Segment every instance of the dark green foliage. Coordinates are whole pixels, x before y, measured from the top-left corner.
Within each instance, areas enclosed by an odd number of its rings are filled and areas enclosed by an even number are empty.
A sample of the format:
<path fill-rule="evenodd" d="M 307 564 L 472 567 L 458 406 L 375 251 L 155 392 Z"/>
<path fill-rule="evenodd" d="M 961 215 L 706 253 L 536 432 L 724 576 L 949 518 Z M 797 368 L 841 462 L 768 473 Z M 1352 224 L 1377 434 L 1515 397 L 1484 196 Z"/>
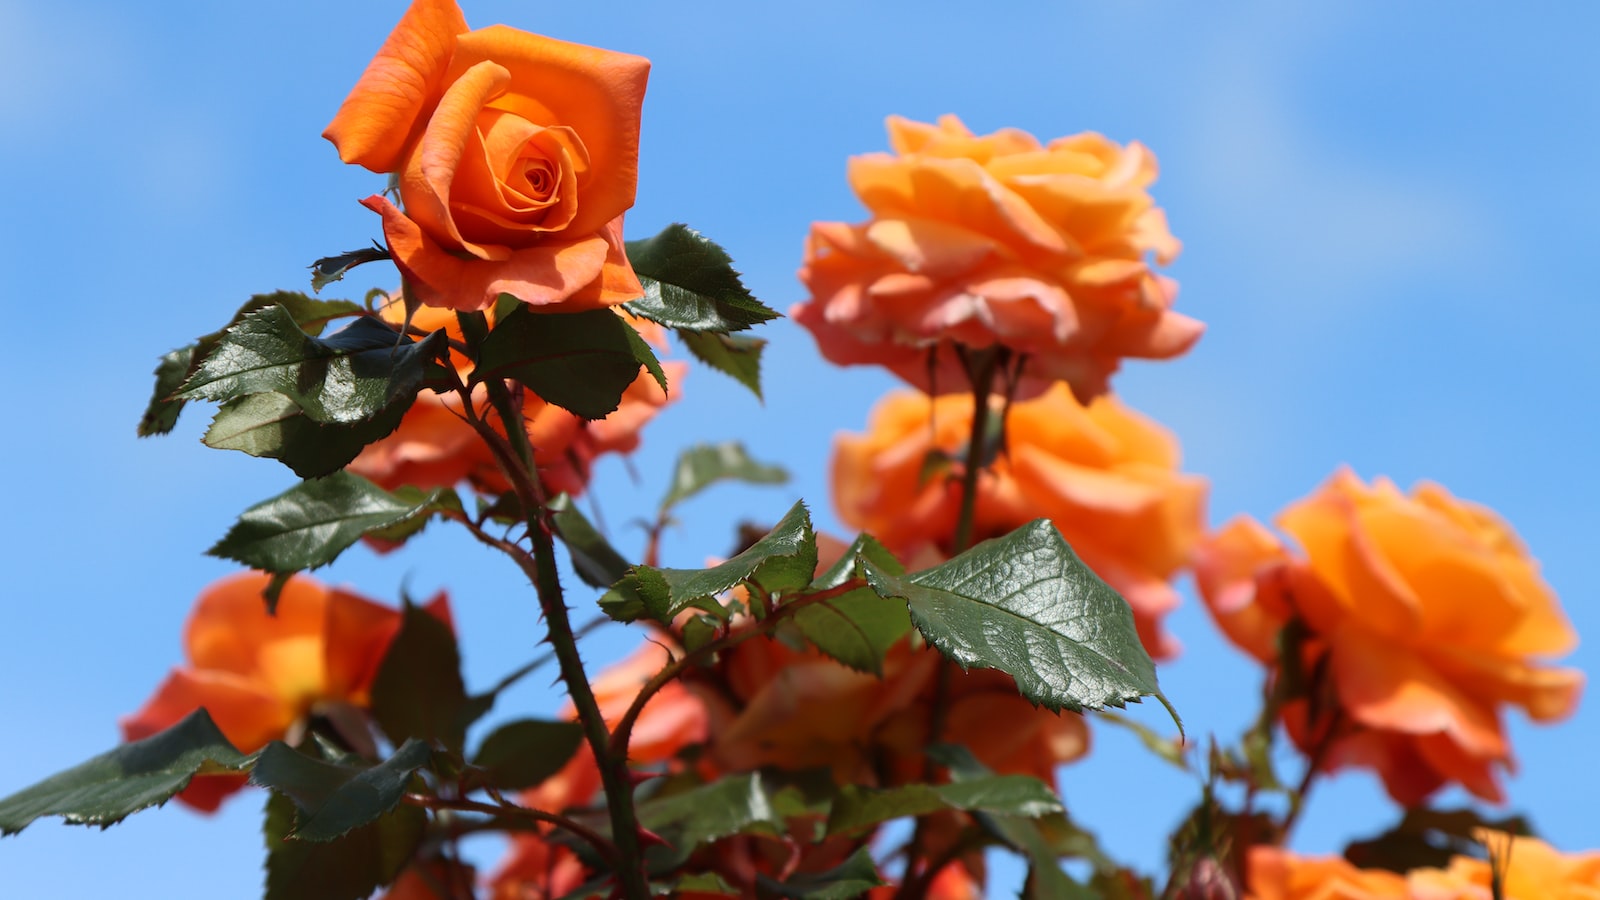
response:
<path fill-rule="evenodd" d="M 818 873 L 799 872 L 780 883 L 764 875 L 757 875 L 758 882 L 763 888 L 779 896 L 796 900 L 850 900 L 861 896 L 871 889 L 885 883 L 877 874 L 877 868 L 867 848 L 863 847 L 858 849 L 843 863 L 833 869 Z"/>
<path fill-rule="evenodd" d="M 376 765 L 354 766 L 317 759 L 276 740 L 261 751 L 250 776 L 251 782 L 291 797 L 298 810 L 293 827 L 284 836 L 296 840 L 326 842 L 340 838 L 356 828 L 373 822 L 398 806 L 416 770 L 428 764 L 432 752 L 425 742 L 409 739 L 388 759 Z"/>
<path fill-rule="evenodd" d="M 447 748 L 459 752 L 464 744 L 468 700 L 460 670 L 460 659 L 455 636 L 450 626 L 423 608 L 407 603 L 403 613 L 401 629 L 390 645 L 374 679 L 371 692 L 373 717 L 392 743 L 412 739 L 441 741 Z"/>
<path fill-rule="evenodd" d="M 718 482 L 730 480 L 753 484 L 782 484 L 788 482 L 789 474 L 782 467 L 760 463 L 750 457 L 742 443 L 734 441 L 717 444 L 697 444 L 682 452 L 678 458 L 669 488 L 659 507 L 662 513 Z"/>
<path fill-rule="evenodd" d="M 794 621 L 802 634 L 823 653 L 856 670 L 882 676 L 882 664 L 887 650 L 911 630 L 911 622 L 905 603 L 897 599 L 884 599 L 869 587 L 863 587 L 838 597 L 809 604 L 795 612 Z M 877 540 L 868 535 L 860 535 L 839 560 L 811 585 L 813 591 L 836 587 L 859 575 L 857 556 L 869 559 L 882 571 L 901 576 L 905 569 Z"/>
<path fill-rule="evenodd" d="M 499 789 L 518 790 L 535 786 L 559 771 L 576 753 L 584 738 L 582 726 L 578 722 L 523 719 L 510 722 L 499 727 L 485 738 L 472 760 L 473 765 L 486 770 L 488 782 Z"/>
<path fill-rule="evenodd" d="M 626 574 L 629 564 L 576 507 L 571 497 L 563 494 L 552 499 L 547 506 L 555 513 L 552 518 L 556 533 L 568 548 L 575 571 L 583 581 L 593 587 L 608 588 Z"/>
<path fill-rule="evenodd" d="M 267 852 L 264 900 L 362 900 L 377 888 L 392 882 L 412 859 L 423 838 L 427 815 L 419 808 L 404 804 L 334 841 L 322 843 L 290 838 L 297 812 L 296 803 L 286 795 L 269 793 L 264 830 Z"/>
<path fill-rule="evenodd" d="M 763 398 L 760 381 L 761 357 L 767 340 L 741 335 L 679 331 L 678 336 L 686 348 L 703 363 L 733 378 L 748 388 L 759 399 Z"/>
<path fill-rule="evenodd" d="M 672 224 L 653 237 L 625 243 L 629 261 L 645 287 L 645 297 L 625 304 L 625 308 L 634 314 L 669 327 L 692 332 L 734 332 L 779 317 L 778 313 L 756 300 L 743 285 L 730 257 L 721 247 L 683 224 Z"/>
<path fill-rule="evenodd" d="M 636 380 L 641 366 L 645 366 L 666 389 L 664 374 L 652 350 L 623 319 L 607 308 L 570 314 L 532 313 L 522 304 L 498 321 L 481 346 L 478 366 L 472 374 L 476 382 L 492 377 L 512 378 L 546 401 L 587 419 L 601 419 L 618 408 L 623 393 Z"/>
<path fill-rule="evenodd" d="M 382 247 L 375 244 L 369 248 L 362 248 L 333 256 L 318 259 L 309 267 L 312 272 L 311 284 L 314 292 L 318 292 L 329 284 L 341 280 L 350 269 L 365 263 L 391 259 L 389 252 Z"/>
<path fill-rule="evenodd" d="M 914 784 L 885 789 L 859 788 L 850 784 L 842 787 L 833 805 L 828 822 L 828 835 L 859 831 L 893 819 L 920 816 L 944 810 L 982 811 L 1031 818 L 1062 811 L 1060 800 L 1050 788 L 1036 778 L 1022 775 L 986 775 L 945 784 Z"/>

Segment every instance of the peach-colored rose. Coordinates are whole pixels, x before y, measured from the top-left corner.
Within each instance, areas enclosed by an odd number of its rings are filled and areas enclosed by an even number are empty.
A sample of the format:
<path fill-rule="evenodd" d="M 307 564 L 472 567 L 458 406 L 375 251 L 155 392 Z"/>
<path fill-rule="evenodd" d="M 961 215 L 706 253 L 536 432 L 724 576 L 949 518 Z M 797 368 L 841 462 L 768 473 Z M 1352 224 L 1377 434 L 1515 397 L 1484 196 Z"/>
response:
<path fill-rule="evenodd" d="M 1028 395 L 1059 379 L 1085 400 L 1104 392 L 1123 357 L 1166 359 L 1187 351 L 1204 329 L 1199 322 L 1171 311 L 1177 284 L 1153 271 L 1148 256 L 1164 266 L 1181 248 L 1146 189 L 1157 178 L 1154 156 L 1137 141 L 1124 147 L 1092 132 L 1061 138 L 1044 145 L 1016 128 L 976 137 L 953 115 L 932 126 L 892 116 L 886 121 L 893 154 L 875 153 L 850 159 L 849 181 L 873 218 L 861 225 L 825 221 L 812 226 L 800 275 L 812 295 L 790 314 L 813 332 L 825 357 L 838 364 L 878 363 L 930 393 L 969 389 L 953 347 L 1003 347 L 1027 356 L 1022 389 Z"/>
<path fill-rule="evenodd" d="M 139 740 L 171 726 L 197 708 L 205 707 L 225 737 L 242 752 L 250 753 L 285 735 L 317 708 L 342 705 L 364 708 L 380 662 L 401 625 L 400 611 L 302 576 L 293 576 L 283 588 L 275 615 L 268 615 L 262 596 L 269 577 L 258 571 L 223 578 L 202 592 L 189 619 L 184 640 L 190 665 L 174 670 L 141 709 L 120 722 L 125 740 Z M 243 779 L 230 776 L 197 777 L 178 798 L 201 810 L 215 811 L 222 799 L 243 784 Z M 442 593 L 428 604 L 428 610 L 449 623 L 448 601 Z"/>
<path fill-rule="evenodd" d="M 458 394 L 421 391 L 394 433 L 369 445 L 346 467 L 389 490 L 407 484 L 422 488 L 455 486 L 466 480 L 483 493 L 498 494 L 511 489 L 488 445 L 465 419 Z M 551 493 L 563 492 L 576 496 L 585 491 L 594 459 L 605 453 L 631 453 L 640 443 L 639 431 L 678 393 L 667 395 L 649 373 L 643 371 L 623 394 L 618 409 L 602 420 L 588 421 L 526 392 L 523 401 L 525 424 L 544 486 Z M 411 328 L 426 332 L 444 329 L 453 342 L 463 339 L 453 311 L 425 307 L 413 313 Z M 623 314 L 631 326 L 657 347 L 665 347 L 665 332 L 658 324 Z M 384 319 L 396 325 L 404 320 L 403 306 L 395 298 L 380 310 Z M 665 362 L 661 365 L 675 388 L 687 373 L 686 363 Z M 464 380 L 473 367 L 463 355 L 451 353 L 458 372 Z M 474 394 L 475 408 L 480 415 L 487 413 L 487 399 L 482 390 Z M 489 414 L 488 421 L 498 426 L 498 418 Z"/>
<path fill-rule="evenodd" d="M 498 25 L 470 31 L 454 0 L 415 0 L 324 131 L 344 161 L 381 173 L 397 173 L 402 209 L 380 194 L 362 202 L 381 215 L 388 248 L 417 298 L 426 305 L 473 311 L 491 307 L 503 292 L 541 311 L 564 312 L 614 305 L 643 295 L 622 246 L 622 216 L 635 203 L 640 115 L 650 62 L 640 57 L 568 43 Z"/>
<path fill-rule="evenodd" d="M 1179 601 L 1168 580 L 1185 564 L 1204 527 L 1205 481 L 1179 472 L 1179 445 L 1168 431 L 1107 395 L 1083 407 L 1062 384 L 1034 399 L 1013 403 L 1007 420 L 1007 447 L 979 477 L 974 540 L 1002 535 L 1038 517 L 1050 518 L 1080 557 L 1130 602 L 1144 646 L 1157 659 L 1175 654 L 1177 642 L 1162 631 L 1160 621 Z M 961 500 L 962 449 L 971 436 L 972 404 L 970 396 L 952 395 L 930 398 L 908 391 L 889 394 L 874 410 L 866 435 L 839 437 L 832 469 L 835 504 L 844 523 L 876 536 L 892 551 L 907 559 L 930 548 L 939 559 L 949 556 Z"/>
<path fill-rule="evenodd" d="M 1305 749 L 1326 741 L 1325 767 L 1367 766 L 1376 770 L 1397 802 L 1414 805 L 1445 784 L 1458 783 L 1484 799 L 1501 799 L 1496 770 L 1513 764 L 1501 716 L 1504 706 L 1520 707 L 1537 722 L 1558 720 L 1573 712 L 1584 680 L 1581 672 L 1542 665 L 1539 659 L 1568 653 L 1577 639 L 1556 598 L 1513 530 L 1486 508 L 1457 499 L 1437 484 L 1421 483 L 1408 496 L 1384 478 L 1369 486 L 1343 468 L 1313 495 L 1290 506 L 1276 520 L 1303 551 L 1296 555 L 1263 526 L 1243 516 L 1207 540 L 1196 558 L 1197 581 L 1214 616 L 1229 639 L 1268 665 L 1277 667 L 1276 635 L 1293 618 L 1307 630 L 1300 669 L 1307 673 L 1326 672 L 1326 681 L 1308 689 L 1338 702 L 1318 704 L 1318 721 L 1310 721 L 1314 704 L 1301 700 L 1284 709 L 1290 735 Z"/>

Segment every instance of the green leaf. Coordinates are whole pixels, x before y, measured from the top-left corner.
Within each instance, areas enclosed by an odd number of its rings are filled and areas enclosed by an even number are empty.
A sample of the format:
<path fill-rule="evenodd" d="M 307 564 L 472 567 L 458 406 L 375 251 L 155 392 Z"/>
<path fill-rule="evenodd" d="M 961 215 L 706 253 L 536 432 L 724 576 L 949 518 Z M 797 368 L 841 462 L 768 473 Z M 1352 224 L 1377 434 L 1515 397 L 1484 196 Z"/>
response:
<path fill-rule="evenodd" d="M 453 491 L 439 488 L 422 495 L 415 487 L 390 494 L 363 477 L 346 472 L 337 472 L 325 478 L 303 482 L 281 494 L 247 509 L 220 542 L 207 551 L 210 555 L 235 560 L 253 568 L 276 573 L 287 573 L 324 566 L 364 535 L 393 528 L 411 520 L 461 505 Z"/>
<path fill-rule="evenodd" d="M 435 332 L 419 343 L 399 334 L 375 317 L 361 317 L 329 338 L 314 337 L 301 330 L 285 306 L 272 306 L 250 313 L 224 333 L 223 338 L 185 383 L 176 397 L 224 402 L 257 393 L 278 393 L 290 398 L 314 422 L 346 425 L 367 421 L 395 405 L 410 405 L 432 361 L 445 347 L 444 332 Z"/>
<path fill-rule="evenodd" d="M 775 813 L 759 772 L 732 776 L 673 795 L 645 800 L 637 805 L 640 824 L 663 837 L 680 852 L 686 854 L 700 845 L 729 836 L 754 831 L 770 834 L 782 834 L 783 820 Z"/>
<path fill-rule="evenodd" d="M 363 900 L 377 888 L 392 882 L 415 856 L 425 832 L 427 820 L 424 810 L 405 804 L 338 839 L 327 843 L 290 839 L 297 812 L 296 803 L 287 796 L 273 792 L 268 795 L 264 830 L 267 848 L 265 900 Z"/>
<path fill-rule="evenodd" d="M 341 280 L 350 269 L 365 263 L 391 259 L 392 257 L 386 249 L 374 243 L 373 247 L 354 250 L 334 256 L 317 259 L 310 267 L 312 273 L 311 284 L 314 292 L 318 292 L 328 284 Z"/>
<path fill-rule="evenodd" d="M 676 332 L 686 348 L 703 363 L 730 376 L 748 388 L 758 399 L 762 399 L 760 379 L 760 362 L 767 340 L 739 335 L 685 331 Z"/>
<path fill-rule="evenodd" d="M 473 765 L 486 770 L 490 784 L 501 789 L 518 790 L 538 785 L 560 770 L 576 753 L 584 738 L 582 726 L 578 722 L 524 719 L 505 723 L 486 737 L 472 760 Z"/>
<path fill-rule="evenodd" d="M 1002 842 L 1026 856 L 1031 865 L 1022 896 L 1028 900 L 1095 900 L 1095 895 L 1065 874 L 1060 868 L 1057 849 L 1034 818 L 973 809 L 972 815 L 979 824 Z M 980 782 L 994 776 L 993 772 L 976 759 L 966 747 L 950 744 L 934 744 L 927 748 L 928 756 L 948 769 L 954 784 Z M 1044 815 L 1049 816 L 1060 812 L 1059 804 L 1055 811 L 1047 811 Z"/>
<path fill-rule="evenodd" d="M 40 816 L 58 815 L 70 823 L 107 827 L 142 809 L 161 804 L 189 785 L 194 776 L 247 771 L 255 757 L 242 754 L 227 741 L 204 708 L 196 710 L 170 728 L 144 739 L 128 743 L 0 800 L 0 836 L 18 833 Z"/>
<path fill-rule="evenodd" d="M 448 749 L 460 752 L 465 738 L 467 696 L 462 678 L 456 638 L 452 628 L 426 609 L 407 603 L 403 613 L 401 628 L 387 650 L 374 679 L 371 695 L 373 717 L 392 743 L 408 739 L 441 740 Z"/>
<path fill-rule="evenodd" d="M 553 522 L 556 533 L 568 548 L 575 571 L 583 581 L 593 587 L 602 588 L 610 587 L 627 573 L 629 564 L 578 510 L 570 496 L 562 494 L 550 500 L 546 507 L 554 512 Z"/>
<path fill-rule="evenodd" d="M 616 313 L 607 308 L 571 314 L 531 313 L 523 304 L 498 322 L 482 344 L 477 368 L 473 372 L 474 382 L 496 377 L 515 379 L 546 401 L 587 419 L 601 419 L 618 408 L 623 393 L 637 378 L 642 364 L 665 385 L 665 378 L 651 349 Z"/>
<path fill-rule="evenodd" d="M 1100 710 L 1095 714 L 1097 719 L 1111 723 L 1132 733 L 1153 754 L 1182 771 L 1191 771 L 1185 752 L 1185 743 L 1180 739 L 1170 738 L 1160 734 L 1144 724 L 1109 710 Z M 1268 785 L 1257 785 L 1264 788 Z"/>
<path fill-rule="evenodd" d="M 829 836 L 863 830 L 892 819 L 921 816 L 944 810 L 980 811 L 1034 818 L 1063 810 L 1060 800 L 1047 785 L 1035 778 L 1023 775 L 988 775 L 946 784 L 914 784 L 879 790 L 848 785 L 842 787 L 829 815 L 827 830 Z"/>
<path fill-rule="evenodd" d="M 659 507 L 662 513 L 720 481 L 738 481 L 753 484 L 782 484 L 788 481 L 789 473 L 781 467 L 757 462 L 749 457 L 741 442 L 726 442 L 719 444 L 697 444 L 682 452 L 677 461 L 671 484 Z"/>
<path fill-rule="evenodd" d="M 778 313 L 756 300 L 744 286 L 728 255 L 721 247 L 683 224 L 672 224 L 651 238 L 626 242 L 626 252 L 645 289 L 645 297 L 623 304 L 631 313 L 669 327 L 692 332 L 720 332 L 737 331 L 779 317 Z"/>
<path fill-rule="evenodd" d="M 409 739 L 391 757 L 372 767 L 354 767 L 316 759 L 275 740 L 262 750 L 251 774 L 251 783 L 289 795 L 299 810 L 293 829 L 284 836 L 295 839 L 322 842 L 334 840 L 363 825 L 369 824 L 399 805 L 415 771 L 429 763 L 432 751 L 424 741 Z"/>
<path fill-rule="evenodd" d="M 799 872 L 780 883 L 763 874 L 757 874 L 758 885 L 778 895 L 795 900 L 849 900 L 860 897 L 873 888 L 887 883 L 880 878 L 868 848 L 861 846 L 845 862 L 834 868 L 820 873 Z"/>
<path fill-rule="evenodd" d="M 771 595 L 808 585 L 817 565 L 816 540 L 804 502 L 797 502 L 770 532 L 740 554 L 712 568 L 690 570 L 636 566 L 600 600 L 601 608 L 618 621 L 631 621 L 643 615 L 667 623 L 681 611 L 692 606 L 717 608 L 712 598 L 742 582 L 754 583 Z"/>
<path fill-rule="evenodd" d="M 1356 867 L 1382 869 L 1403 873 L 1419 868 L 1444 868 L 1454 856 L 1483 857 L 1482 847 L 1473 835 L 1474 829 L 1485 828 L 1520 836 L 1530 836 L 1534 833 L 1527 819 L 1519 815 L 1490 819 L 1471 809 L 1439 810 L 1419 807 L 1406 810 L 1401 822 L 1379 836 L 1349 843 L 1343 854 L 1346 860 Z"/>
<path fill-rule="evenodd" d="M 656 896 L 675 897 L 688 892 L 737 897 L 741 895 L 738 889 L 729 885 L 720 875 L 714 872 L 689 873 L 671 882 L 652 884 L 653 892 Z"/>
<path fill-rule="evenodd" d="M 154 371 L 155 384 L 151 398 L 138 424 L 137 435 L 143 437 L 169 433 L 175 426 L 185 402 L 171 398 L 186 378 L 190 369 L 196 349 L 194 344 L 170 352 L 163 356 Z"/>
<path fill-rule="evenodd" d="M 908 633 L 912 626 L 906 604 L 881 597 L 869 587 L 863 587 L 838 597 L 809 604 L 796 611 L 793 620 L 800 631 L 818 650 L 851 668 L 882 677 L 882 664 L 888 649 Z M 842 557 L 811 585 L 813 591 L 835 588 L 858 575 L 857 557 L 869 559 L 882 571 L 898 576 L 904 574 L 904 568 L 895 557 L 874 538 L 864 534 L 859 536 Z"/>
<path fill-rule="evenodd" d="M 391 434 L 398 428 L 410 404 L 397 404 L 381 412 L 371 420 L 350 424 L 325 424 L 314 421 L 289 397 L 274 393 L 261 393 L 222 403 L 202 440 L 207 446 L 218 449 L 239 450 L 255 457 L 278 459 L 302 478 L 319 478 L 338 471 L 351 462 L 366 446 Z"/>
<path fill-rule="evenodd" d="M 964 667 L 996 668 L 1012 676 L 1024 698 L 1055 711 L 1118 706 L 1154 695 L 1178 718 L 1159 688 L 1154 666 L 1139 640 L 1128 604 L 1079 559 L 1048 520 L 1040 519 L 1001 538 L 985 541 L 937 567 L 904 577 L 892 575 L 865 559 L 861 565 L 870 584 L 881 596 L 905 599 L 917 629 L 946 655 Z"/>

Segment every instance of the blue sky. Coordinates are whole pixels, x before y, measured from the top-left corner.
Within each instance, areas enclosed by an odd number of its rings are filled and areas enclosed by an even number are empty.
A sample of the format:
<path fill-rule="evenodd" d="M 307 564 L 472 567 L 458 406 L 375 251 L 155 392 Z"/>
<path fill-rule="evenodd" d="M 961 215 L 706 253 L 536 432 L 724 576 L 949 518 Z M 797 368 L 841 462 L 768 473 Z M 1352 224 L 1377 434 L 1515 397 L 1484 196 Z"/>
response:
<path fill-rule="evenodd" d="M 1600 441 L 1591 211 L 1600 205 L 1600 64 L 1591 46 L 1600 11 L 1582 4 L 1523 7 L 1485 3 L 1200 4 L 1019 2 L 980 13 L 972 4 L 819 1 L 800 6 L 690 0 L 672 4 L 535 4 L 481 0 L 464 8 L 474 27 L 497 22 L 651 57 L 638 205 L 628 219 L 630 237 L 684 220 L 727 246 L 757 294 L 781 310 L 803 296 L 794 274 L 808 222 L 862 216 L 843 176 L 847 155 L 884 149 L 883 116 L 958 114 L 980 132 L 1013 125 L 1047 138 L 1089 129 L 1150 145 L 1163 166 L 1155 191 L 1186 251 L 1170 271 L 1183 285 L 1178 308 L 1211 326 L 1191 355 L 1166 364 L 1133 364 L 1114 382 L 1127 401 L 1174 429 L 1190 470 L 1211 478 L 1213 523 L 1245 511 L 1265 519 L 1348 462 L 1365 478 L 1431 479 L 1500 511 L 1520 530 L 1583 636 L 1598 634 Z M 145 4 L 0 0 L 0 171 L 7 173 L 1 262 L 15 409 L 0 450 L 12 506 L 3 529 L 0 794 L 111 747 L 117 717 L 136 708 L 180 656 L 179 631 L 195 592 L 230 568 L 201 554 L 243 508 L 289 486 L 293 475 L 275 464 L 199 446 L 206 411 L 190 410 L 174 436 L 139 442 L 133 432 L 157 355 L 219 325 L 251 292 L 305 287 L 308 262 L 378 237 L 377 218 L 355 203 L 381 186 L 377 175 L 342 165 L 319 133 L 403 8 L 401 3 Z M 619 544 L 660 494 L 675 450 L 694 441 L 743 437 L 757 456 L 787 464 L 797 477 L 786 489 L 714 492 L 689 504 L 666 550 L 681 565 L 724 551 L 728 519 L 774 520 L 799 495 L 836 532 L 825 475 L 832 435 L 861 428 L 888 376 L 824 366 L 806 335 L 782 322 L 772 327 L 765 406 L 712 372 L 693 371 L 630 465 L 603 466 L 595 490 Z M 0 844 L 0 876 L 18 896 L 247 897 L 260 885 L 259 797 L 244 796 L 210 820 L 176 808 L 142 814 L 103 834 L 46 821 Z M 356 550 L 320 575 L 383 599 L 451 588 L 474 687 L 523 662 L 539 629 L 514 569 L 439 528 L 389 559 Z M 1067 803 L 1122 857 L 1151 866 L 1195 789 L 1103 726 L 1092 758 L 1063 775 Z M 1510 723 L 1523 772 L 1508 783 L 1512 803 L 1564 850 L 1600 847 L 1600 787 L 1583 759 L 1600 738 L 1600 711 L 1591 703 L 1553 728 Z M 1187 649 L 1160 677 L 1194 733 L 1233 736 L 1247 722 L 1258 671 L 1218 638 L 1191 593 L 1170 623 Z M 1319 786 L 1295 845 L 1319 853 L 1386 827 L 1397 815 L 1372 776 L 1351 772 Z M 595 665 L 626 651 L 630 636 L 606 629 L 587 652 Z M 553 708 L 541 682 L 511 698 L 505 714 Z M 390 284 L 393 276 L 365 270 L 335 297 Z M 1564 663 L 1600 670 L 1591 641 Z"/>

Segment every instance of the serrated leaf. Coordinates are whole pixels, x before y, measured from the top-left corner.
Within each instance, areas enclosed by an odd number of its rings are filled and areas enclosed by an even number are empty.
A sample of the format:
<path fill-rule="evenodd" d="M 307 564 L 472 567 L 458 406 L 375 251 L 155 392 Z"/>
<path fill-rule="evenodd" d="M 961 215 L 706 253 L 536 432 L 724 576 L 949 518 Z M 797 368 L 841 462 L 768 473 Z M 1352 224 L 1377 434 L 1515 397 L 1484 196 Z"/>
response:
<path fill-rule="evenodd" d="M 207 446 L 218 449 L 239 450 L 255 457 L 278 459 L 303 479 L 324 477 L 347 466 L 368 445 L 389 435 L 397 429 L 410 404 L 395 404 L 369 420 L 351 424 L 325 424 L 314 421 L 289 397 L 274 393 L 261 393 L 222 403 L 202 440 Z"/>
<path fill-rule="evenodd" d="M 289 797 L 273 792 L 268 795 L 264 832 L 268 851 L 264 900 L 363 900 L 377 888 L 392 882 L 414 857 L 426 831 L 427 817 L 422 809 L 405 804 L 334 841 L 323 843 L 289 838 L 297 812 L 296 804 Z"/>
<path fill-rule="evenodd" d="M 863 559 L 862 570 L 878 595 L 905 599 L 917 629 L 947 656 L 964 667 L 992 668 L 1011 674 L 1024 698 L 1055 711 L 1123 705 L 1153 695 L 1178 719 L 1159 688 L 1154 665 L 1138 638 L 1129 605 L 1077 557 L 1050 521 L 1041 518 L 1001 538 L 985 541 L 936 567 L 904 577 L 894 575 Z"/>
<path fill-rule="evenodd" d="M 734 332 L 779 317 L 778 313 L 756 300 L 744 286 L 727 253 L 719 246 L 684 224 L 672 224 L 651 238 L 626 242 L 625 246 L 629 261 L 645 289 L 645 297 L 623 304 L 630 312 L 663 325 L 692 332 Z"/>
<path fill-rule="evenodd" d="M 373 247 L 357 249 L 333 256 L 316 259 L 310 267 L 312 274 L 311 285 L 314 292 L 318 292 L 328 284 L 341 280 L 350 269 L 365 263 L 391 259 L 391 254 L 384 248 L 375 244 Z"/>
<path fill-rule="evenodd" d="M 191 345 L 169 352 L 163 356 L 154 371 L 155 381 L 152 396 L 138 424 L 137 435 L 143 437 L 171 433 L 185 404 L 183 400 L 171 399 L 171 395 L 176 392 L 186 378 L 194 358 L 196 346 Z"/>
<path fill-rule="evenodd" d="M 556 532 L 568 549 L 575 570 L 581 579 L 592 587 L 608 588 L 624 576 L 630 565 L 576 507 L 570 495 L 562 494 L 551 499 L 547 506 L 553 513 L 553 524 Z"/>
<path fill-rule="evenodd" d="M 371 767 L 360 768 L 314 759 L 276 740 L 262 750 L 250 776 L 252 783 L 290 796 L 299 810 L 293 828 L 285 837 L 318 842 L 332 841 L 361 826 L 372 822 L 399 805 L 414 772 L 429 763 L 432 751 L 422 740 L 408 739 L 391 757 Z"/>
<path fill-rule="evenodd" d="M 456 637 L 451 627 L 426 609 L 408 603 L 403 611 L 401 628 L 389 646 L 375 676 L 371 690 L 371 708 L 374 719 L 392 743 L 410 739 L 439 740 L 449 749 L 460 752 L 465 736 L 467 695 L 460 671 L 460 660 Z"/>
<path fill-rule="evenodd" d="M 783 821 L 774 811 L 759 772 L 732 776 L 673 795 L 645 800 L 638 804 L 638 817 L 641 825 L 667 839 L 678 852 L 686 854 L 702 844 L 733 835 L 757 831 L 769 834 L 782 834 Z"/>
<path fill-rule="evenodd" d="M 820 651 L 851 668 L 882 677 L 882 664 L 888 649 L 908 633 L 912 626 L 905 602 L 882 598 L 868 586 L 835 598 L 809 604 L 797 611 L 792 619 L 802 635 Z M 895 557 L 874 538 L 864 534 L 859 536 L 842 557 L 811 585 L 812 591 L 830 589 L 843 584 L 858 573 L 857 556 L 869 559 L 882 570 L 894 575 L 904 575 L 904 568 Z"/>
<path fill-rule="evenodd" d="M 286 307 L 275 305 L 250 313 L 228 330 L 175 396 L 224 402 L 257 393 L 278 393 L 292 399 L 308 417 L 319 423 L 350 424 L 367 421 L 395 405 L 412 402 L 430 363 L 445 346 L 444 332 L 434 332 L 419 343 L 399 334 L 375 317 L 361 317 L 328 338 L 314 337 L 302 331 Z"/>
<path fill-rule="evenodd" d="M 365 534 L 391 528 L 409 520 L 451 507 L 452 492 L 440 488 L 421 496 L 415 489 L 402 493 L 389 493 L 366 479 L 348 472 L 337 472 L 325 478 L 303 482 L 283 493 L 247 509 L 223 539 L 206 552 L 211 555 L 231 559 L 253 568 L 276 573 L 294 572 L 327 564 Z"/>
<path fill-rule="evenodd" d="M 107 827 L 142 809 L 161 804 L 186 787 L 195 775 L 245 772 L 255 759 L 239 752 L 222 734 L 204 708 L 195 710 L 173 726 L 147 738 L 127 743 L 0 800 L 0 835 L 16 834 L 39 817 L 56 815 L 71 823 Z"/>
<path fill-rule="evenodd" d="M 794 900 L 851 900 L 862 896 L 873 888 L 887 883 L 880 878 L 868 848 L 860 847 L 838 867 L 819 873 L 800 872 L 781 883 L 761 873 L 756 876 L 759 885 L 777 895 Z"/>
<path fill-rule="evenodd" d="M 484 739 L 472 761 L 473 765 L 486 770 L 490 784 L 501 789 L 518 790 L 538 785 L 559 771 L 576 753 L 584 738 L 582 726 L 578 722 L 523 719 L 501 725 Z"/>
<path fill-rule="evenodd" d="M 587 419 L 601 419 L 618 408 L 623 393 L 637 378 L 642 364 L 664 384 L 665 378 L 651 348 L 610 308 L 567 314 L 529 312 L 524 303 L 498 321 L 481 346 L 474 382 L 493 377 L 515 379 L 546 401 Z"/>
<path fill-rule="evenodd" d="M 678 458 L 669 488 L 659 507 L 662 513 L 716 483 L 723 481 L 736 481 L 753 484 L 782 484 L 788 481 L 789 473 L 781 467 L 758 462 L 750 458 L 742 443 L 736 441 L 717 444 L 697 444 L 684 451 Z"/>
<path fill-rule="evenodd" d="M 944 810 L 979 811 L 1033 818 L 1062 811 L 1061 801 L 1050 788 L 1036 778 L 1022 775 L 988 775 L 945 784 L 913 784 L 879 790 L 848 785 L 841 788 L 829 815 L 827 831 L 829 836 L 863 830 L 892 819 L 921 816 Z"/>
<path fill-rule="evenodd" d="M 715 606 L 712 597 L 744 581 L 756 584 L 769 593 L 787 592 L 810 583 L 817 563 L 816 540 L 804 502 L 797 502 L 771 531 L 740 554 L 714 567 L 692 570 L 636 566 L 600 600 L 600 607 L 615 619 L 628 622 L 645 615 L 663 623 L 671 621 L 679 612 L 692 606 Z"/>
<path fill-rule="evenodd" d="M 679 330 L 677 335 L 686 348 L 703 363 L 733 378 L 748 388 L 759 399 L 763 398 L 760 377 L 761 357 L 767 340 L 740 335 L 730 335 L 711 332 L 704 333 Z"/>

